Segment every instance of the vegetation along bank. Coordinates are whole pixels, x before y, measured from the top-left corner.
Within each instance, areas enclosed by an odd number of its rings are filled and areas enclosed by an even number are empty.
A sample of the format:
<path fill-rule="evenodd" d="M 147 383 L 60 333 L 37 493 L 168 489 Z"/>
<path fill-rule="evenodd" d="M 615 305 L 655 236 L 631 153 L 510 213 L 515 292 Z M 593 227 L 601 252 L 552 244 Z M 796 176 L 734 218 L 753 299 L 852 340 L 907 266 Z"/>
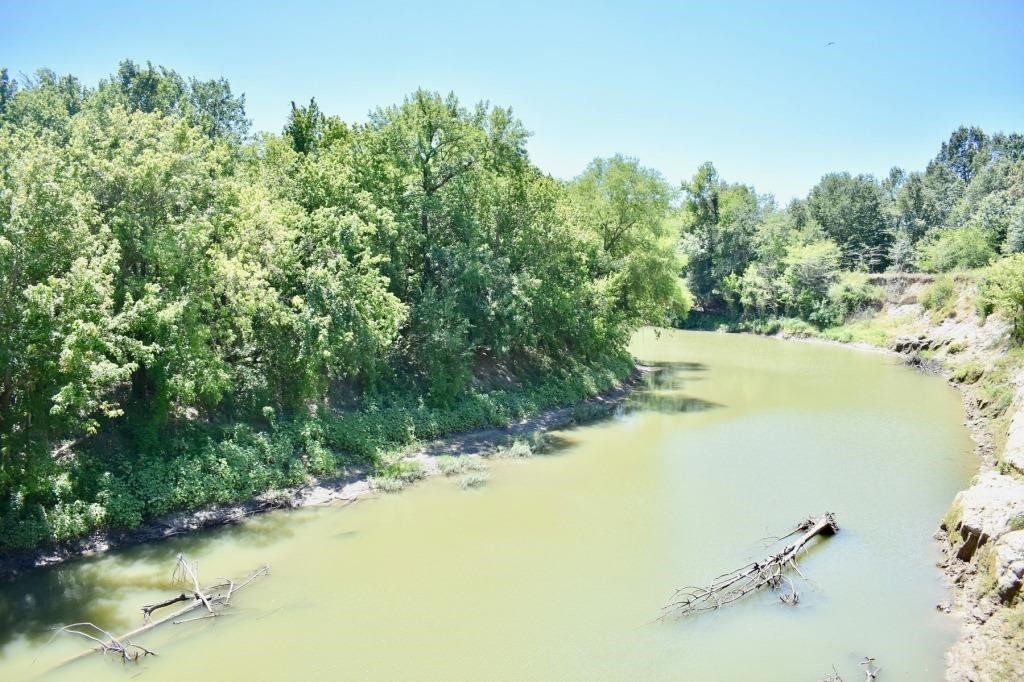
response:
<path fill-rule="evenodd" d="M 402 449 L 452 433 L 507 424 L 611 389 L 634 370 L 625 345 L 639 324 L 667 324 L 685 315 L 690 304 L 668 215 L 674 191 L 659 174 L 623 157 L 596 160 L 573 182 L 556 181 L 533 166 L 526 152 L 527 131 L 508 108 L 462 105 L 455 96 L 417 90 L 399 105 L 378 108 L 365 123 L 349 124 L 321 112 L 315 102 L 293 108 L 283 134 L 250 134 L 243 101 L 224 80 L 197 81 L 160 67 L 126 62 L 96 87 L 44 70 L 18 84 L 4 72 L 0 78 L 0 376 L 0 556 L 74 541 L 98 529 L 130 529 L 170 513 L 241 502 L 262 494 L 357 470 L 389 478 Z"/>
<path fill-rule="evenodd" d="M 979 483 L 959 496 L 944 524 L 965 635 L 951 654 L 951 679 L 1006 679 L 1018 673 L 1024 629 L 1019 592 L 1024 524 L 1020 361 L 1024 322 L 1024 136 L 959 127 L 921 172 L 895 168 L 883 178 L 839 172 L 826 174 L 807 196 L 783 207 L 748 185 L 726 183 L 709 162 L 679 188 L 629 157 L 598 158 L 571 182 L 548 177 L 529 161 L 526 130 L 507 108 L 463 104 L 454 96 L 417 90 L 398 105 L 375 109 L 364 122 L 348 123 L 320 111 L 315 101 L 295 106 L 282 134 L 252 134 L 243 101 L 224 80 L 198 81 L 161 67 L 126 62 L 94 87 L 46 70 L 19 82 L 0 71 L 0 425 L 0 556 L 68 545 L 94 532 L 125 532 L 169 515 L 235 503 L 349 474 L 372 475 L 382 488 L 416 475 L 403 457 L 416 444 L 459 432 L 507 425 L 609 390 L 634 371 L 625 344 L 640 325 L 689 324 L 697 327 L 793 334 L 893 348 L 963 387 L 984 458 Z"/>
<path fill-rule="evenodd" d="M 1020 594 L 1024 570 L 1024 292 L 1024 259 L 1019 242 L 1024 225 L 1024 165 L 1020 135 L 988 136 L 976 129 L 956 130 L 922 174 L 893 170 L 885 180 L 846 174 L 827 175 L 807 198 L 779 211 L 745 186 L 724 184 L 707 165 L 694 178 L 682 211 L 683 248 L 689 253 L 689 280 L 699 308 L 686 323 L 691 327 L 819 339 L 882 348 L 905 355 L 910 363 L 945 376 L 963 392 L 968 424 L 978 443 L 980 471 L 970 488 L 958 494 L 938 531 L 947 556 L 942 566 L 955 588 L 953 603 L 937 605 L 944 611 L 955 611 L 962 620 L 961 638 L 948 655 L 948 680 L 1024 680 L 1024 605 Z"/>

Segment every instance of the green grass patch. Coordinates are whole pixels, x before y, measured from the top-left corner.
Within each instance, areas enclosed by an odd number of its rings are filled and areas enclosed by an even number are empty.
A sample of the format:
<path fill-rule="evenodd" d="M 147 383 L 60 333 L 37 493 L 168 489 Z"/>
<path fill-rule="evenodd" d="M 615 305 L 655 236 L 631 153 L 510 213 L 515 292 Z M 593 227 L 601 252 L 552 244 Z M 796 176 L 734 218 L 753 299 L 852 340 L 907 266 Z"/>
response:
<path fill-rule="evenodd" d="M 466 474 L 459 479 L 459 486 L 464 490 L 472 489 L 481 487 L 485 485 L 489 482 L 490 478 L 488 472 L 478 472 L 480 471 Z"/>
<path fill-rule="evenodd" d="M 485 462 L 478 457 L 445 455 L 438 458 L 437 463 L 440 471 L 445 477 L 450 477 L 471 472 L 475 472 L 486 471 L 487 466 Z"/>

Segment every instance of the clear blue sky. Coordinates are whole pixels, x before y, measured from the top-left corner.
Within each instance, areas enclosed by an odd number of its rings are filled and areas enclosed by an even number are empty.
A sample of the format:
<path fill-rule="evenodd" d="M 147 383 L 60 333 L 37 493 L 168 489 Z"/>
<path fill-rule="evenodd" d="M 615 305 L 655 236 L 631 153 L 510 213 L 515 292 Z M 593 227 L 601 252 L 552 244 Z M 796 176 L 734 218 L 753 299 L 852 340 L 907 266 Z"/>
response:
<path fill-rule="evenodd" d="M 397 102 L 416 87 L 455 92 L 465 101 L 485 100 L 512 107 L 532 132 L 531 156 L 540 167 L 559 177 L 573 177 L 594 156 L 623 152 L 661 170 L 673 183 L 691 175 L 699 163 L 712 159 L 725 179 L 746 182 L 783 200 L 803 195 L 823 173 L 836 169 L 883 174 L 892 165 L 921 169 L 952 129 L 965 122 L 991 131 L 1024 129 L 1024 2 L 810 2 L 515 2 L 340 2 L 336 3 L 191 1 L 71 2 L 1 0 L 0 62 L 15 75 L 43 66 L 77 75 L 90 84 L 113 71 L 121 58 L 152 61 L 201 78 L 224 76 L 247 97 L 249 115 L 257 129 L 280 131 L 292 99 L 303 103 L 314 95 L 324 110 L 348 120 L 363 120 L 372 107 Z"/>

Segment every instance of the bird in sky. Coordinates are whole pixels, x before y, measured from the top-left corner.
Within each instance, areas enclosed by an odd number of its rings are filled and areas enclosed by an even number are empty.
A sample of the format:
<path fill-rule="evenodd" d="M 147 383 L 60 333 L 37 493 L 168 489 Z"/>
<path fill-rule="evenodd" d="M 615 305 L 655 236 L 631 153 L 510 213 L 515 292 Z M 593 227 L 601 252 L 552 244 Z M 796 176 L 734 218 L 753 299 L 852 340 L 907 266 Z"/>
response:
<path fill-rule="evenodd" d="M 830 46 L 836 44 L 836 42 L 834 41 L 828 41 L 825 46 Z"/>

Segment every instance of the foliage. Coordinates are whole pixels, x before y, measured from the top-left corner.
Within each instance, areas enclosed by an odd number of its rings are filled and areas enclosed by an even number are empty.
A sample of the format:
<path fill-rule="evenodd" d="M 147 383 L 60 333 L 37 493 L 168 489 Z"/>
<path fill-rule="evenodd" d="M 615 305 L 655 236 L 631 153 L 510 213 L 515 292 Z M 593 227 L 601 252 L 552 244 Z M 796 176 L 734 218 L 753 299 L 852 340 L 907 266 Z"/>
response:
<path fill-rule="evenodd" d="M 1001 251 L 1007 255 L 1024 251 L 1024 135 L 1017 133 L 987 135 L 976 127 L 955 130 L 922 172 L 910 172 L 894 167 L 884 178 L 840 172 L 826 174 L 807 196 L 779 210 L 770 198 L 758 198 L 752 188 L 723 182 L 710 162 L 701 166 L 691 180 L 683 184 L 684 200 L 679 212 L 681 251 L 687 256 L 686 275 L 701 312 L 691 325 L 728 328 L 773 325 L 778 317 L 799 318 L 820 329 L 838 326 L 879 305 L 880 290 L 839 271 L 912 271 L 919 269 L 936 272 L 983 267 L 993 261 Z M 825 248 L 826 240 L 839 248 L 838 269 L 829 265 L 824 269 L 836 278 L 826 286 L 803 281 L 800 262 Z M 835 334 L 846 335 L 859 333 L 848 329 Z M 726 204 L 743 210 L 725 211 Z"/>
<path fill-rule="evenodd" d="M 917 265 L 923 272 L 945 272 L 983 267 L 992 261 L 997 256 L 992 233 L 980 227 L 969 226 L 958 228 L 943 229 L 932 232 L 917 247 Z"/>
<path fill-rule="evenodd" d="M 985 315 L 996 312 L 1003 314 L 1012 325 L 1013 333 L 1017 340 L 1024 340 L 1024 254 L 1014 254 L 1000 260 L 991 266 L 981 279 L 979 285 L 978 306 Z"/>
<path fill-rule="evenodd" d="M 438 458 L 437 462 L 440 472 L 445 476 L 449 477 L 470 472 L 479 472 L 486 471 L 486 465 L 484 461 L 477 457 L 467 456 L 460 456 L 444 455 Z"/>
<path fill-rule="evenodd" d="M 843 321 L 866 313 L 880 310 L 884 302 L 884 291 L 881 287 L 871 284 L 867 275 L 860 272 L 850 272 L 841 274 L 839 280 L 828 289 L 828 300 L 831 305 L 838 320 Z"/>
<path fill-rule="evenodd" d="M 321 112 L 315 101 L 293 108 L 283 135 L 250 136 L 242 98 L 223 80 L 197 81 L 162 67 L 126 61 L 94 88 L 45 69 L 17 84 L 0 71 L 0 326 L 0 547 L 67 539 L 104 524 L 130 526 L 170 510 L 235 500 L 354 464 L 377 469 L 382 480 L 405 480 L 381 458 L 416 440 L 481 426 L 499 425 L 550 405 L 594 394 L 626 371 L 625 345 L 637 325 L 682 319 L 690 306 L 668 214 L 672 191 L 659 174 L 623 157 L 594 161 L 575 182 L 548 178 L 529 162 L 525 127 L 505 107 L 463 106 L 455 96 L 418 90 L 400 104 L 375 110 L 367 123 L 352 125 Z M 493 376 L 506 377 L 489 390 L 476 390 Z"/>
<path fill-rule="evenodd" d="M 885 200 L 882 188 L 873 177 L 865 175 L 852 176 L 848 173 L 832 173 L 826 175 L 811 191 L 807 199 L 807 209 L 809 214 L 821 227 L 824 233 L 841 247 L 843 265 L 848 268 L 878 271 L 886 267 L 892 236 L 884 208 Z"/>
<path fill-rule="evenodd" d="M 459 480 L 459 486 L 464 490 L 466 490 L 481 487 L 485 485 L 489 482 L 490 478 L 488 473 L 484 471 L 475 471 L 464 475 Z"/>
<path fill-rule="evenodd" d="M 932 319 L 937 322 L 952 316 L 955 310 L 957 301 L 956 287 L 951 277 L 940 277 L 922 291 L 918 298 L 920 303 L 924 309 L 932 313 Z"/>
<path fill-rule="evenodd" d="M 690 288 L 705 307 L 712 307 L 728 299 L 735 290 L 726 283 L 729 279 L 742 274 L 755 255 L 757 226 L 761 221 L 766 207 L 750 187 L 743 185 L 730 185 L 720 180 L 713 164 L 707 163 L 700 167 L 691 181 L 683 186 L 685 199 L 682 210 L 682 249 L 687 256 L 687 269 Z"/>

